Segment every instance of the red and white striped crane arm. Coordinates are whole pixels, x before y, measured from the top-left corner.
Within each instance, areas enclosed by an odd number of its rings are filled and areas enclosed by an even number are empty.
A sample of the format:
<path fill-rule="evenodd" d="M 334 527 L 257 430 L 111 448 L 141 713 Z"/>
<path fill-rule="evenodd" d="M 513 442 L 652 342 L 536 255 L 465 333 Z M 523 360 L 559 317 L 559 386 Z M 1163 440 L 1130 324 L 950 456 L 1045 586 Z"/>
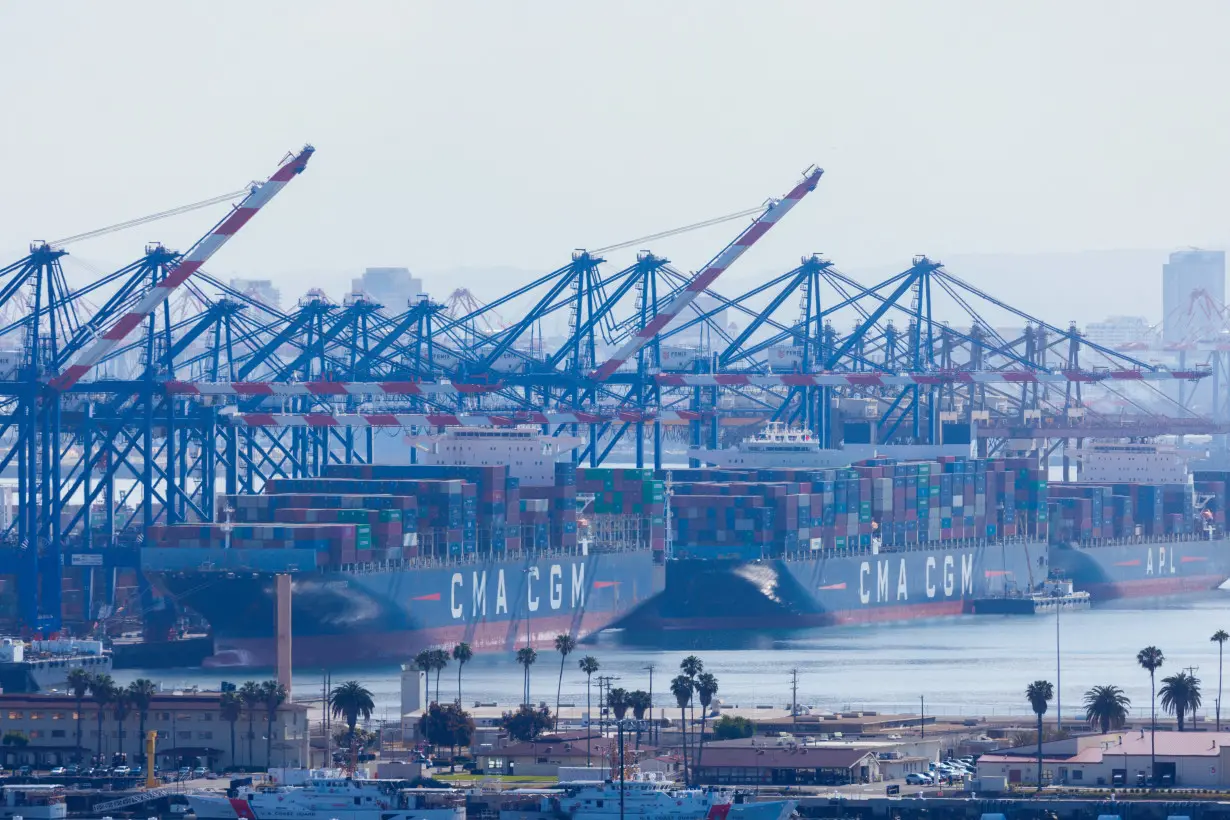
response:
<path fill-rule="evenodd" d="M 133 306 L 86 348 L 57 376 L 50 381 L 50 387 L 62 391 L 72 387 L 163 303 L 174 290 L 197 271 L 295 176 L 302 172 L 315 150 L 309 145 L 285 161 L 268 180 L 251 188 L 247 195 L 233 211 L 183 255 L 177 265 Z"/>
<path fill-rule="evenodd" d="M 814 188 L 823 173 L 823 169 L 812 167 L 795 187 L 782 199 L 773 203 L 750 225 L 705 266 L 670 303 L 642 328 L 638 329 L 612 357 L 588 375 L 591 380 L 601 382 L 608 378 L 683 311 L 696 297 L 706 289 L 747 250 Z"/>

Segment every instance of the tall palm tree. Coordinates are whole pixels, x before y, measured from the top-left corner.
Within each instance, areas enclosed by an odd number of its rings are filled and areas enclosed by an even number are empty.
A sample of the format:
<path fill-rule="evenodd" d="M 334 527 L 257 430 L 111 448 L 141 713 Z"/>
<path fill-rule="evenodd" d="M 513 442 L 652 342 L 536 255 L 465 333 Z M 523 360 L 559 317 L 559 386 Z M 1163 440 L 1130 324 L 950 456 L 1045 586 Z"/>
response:
<path fill-rule="evenodd" d="M 449 652 L 441 648 L 438 648 L 431 651 L 431 666 L 436 678 L 436 703 L 440 703 L 440 673 L 446 668 L 450 661 L 450 657 Z"/>
<path fill-rule="evenodd" d="M 1214 703 L 1217 726 L 1216 730 L 1221 731 L 1221 650 L 1225 649 L 1226 641 L 1230 641 L 1230 633 L 1226 633 L 1225 629 L 1218 629 L 1209 640 L 1218 645 L 1218 699 Z M 81 741 L 77 739 L 77 745 L 81 745 Z"/>
<path fill-rule="evenodd" d="M 623 745 L 623 722 L 630 707 L 629 693 L 624 688 L 617 687 L 608 689 L 606 702 L 608 707 L 615 717 L 619 748 L 622 753 Z M 622 759 L 620 763 L 621 769 L 620 776 L 622 780 Z"/>
<path fill-rule="evenodd" d="M 564 666 L 567 656 L 576 648 L 576 641 L 569 633 L 561 633 L 555 637 L 554 644 L 556 651 L 560 653 L 561 657 L 561 662 L 557 684 L 557 695 L 555 721 L 555 727 L 558 731 L 560 704 Z"/>
<path fill-rule="evenodd" d="M 269 680 L 264 682 L 261 686 L 261 690 L 263 697 L 263 704 L 266 714 L 267 727 L 266 736 L 266 758 L 265 763 L 266 767 L 272 766 L 272 751 L 273 725 L 280 707 L 288 699 L 288 693 L 284 685 L 276 681 Z"/>
<path fill-rule="evenodd" d="M 123 688 L 117 687 L 113 698 L 114 716 L 117 728 L 117 751 L 122 755 L 124 751 L 124 725 L 131 706 L 127 691 Z"/>
<path fill-rule="evenodd" d="M 126 691 L 127 700 L 137 712 L 139 717 L 139 758 L 147 766 L 150 762 L 144 759 L 146 724 L 153 699 L 157 693 L 157 687 L 152 680 L 141 678 L 130 683 Z"/>
<path fill-rule="evenodd" d="M 461 642 L 454 647 L 452 651 L 452 658 L 457 662 L 458 682 L 458 697 L 457 702 L 460 707 L 462 701 L 462 692 L 461 683 L 463 666 L 473 658 L 473 651 L 469 644 L 465 642 Z"/>
<path fill-rule="evenodd" d="M 1161 702 L 1164 710 L 1176 716 L 1178 731 L 1183 731 L 1186 713 L 1191 713 L 1194 719 L 1196 711 L 1201 705 L 1200 680 L 1184 670 L 1163 679 L 1163 685 L 1160 690 Z"/>
<path fill-rule="evenodd" d="M 1028 685 L 1025 694 L 1037 718 L 1037 787 L 1040 791 L 1042 787 L 1042 771 L 1043 719 L 1048 707 L 1048 703 L 1054 696 L 1054 687 L 1049 681 L 1039 680 Z"/>
<path fill-rule="evenodd" d="M 678 705 L 681 710 L 681 724 L 683 735 L 683 760 L 685 785 L 690 784 L 687 751 L 688 746 L 687 737 L 687 709 L 692 700 L 693 688 L 693 681 L 685 674 L 681 674 L 673 679 L 670 685 L 671 692 L 675 697 Z"/>
<path fill-rule="evenodd" d="M 67 674 L 67 687 L 74 697 L 76 702 L 76 761 L 81 763 L 82 743 L 82 716 L 84 699 L 90 691 L 93 674 L 82 668 L 74 668 Z"/>
<path fill-rule="evenodd" d="M 1086 719 L 1092 726 L 1097 726 L 1104 735 L 1112 729 L 1121 729 L 1125 724 L 1131 702 L 1122 689 L 1113 685 L 1093 686 L 1085 693 Z"/>
<path fill-rule="evenodd" d="M 587 655 L 580 660 L 578 665 L 581 671 L 587 675 L 587 698 L 586 717 L 588 724 L 586 734 L 587 756 L 587 768 L 590 764 L 590 739 L 592 735 L 591 696 L 591 689 L 592 675 L 600 669 L 600 663 L 595 657 Z"/>
<path fill-rule="evenodd" d="M 98 732 L 98 746 L 96 753 L 101 764 L 104 753 L 104 738 L 103 725 L 105 706 L 113 701 L 116 695 L 116 686 L 110 675 L 104 674 L 93 675 L 90 684 L 90 694 L 97 706 Z"/>
<path fill-rule="evenodd" d="M 328 703 L 331 715 L 335 718 L 342 717 L 348 726 L 349 743 L 351 748 L 351 772 L 357 768 L 357 751 L 355 745 L 355 728 L 359 718 L 370 719 L 374 709 L 372 693 L 358 682 L 351 680 L 338 685 L 330 692 Z"/>
<path fill-rule="evenodd" d="M 261 708 L 264 699 L 260 684 L 251 680 L 244 683 L 238 690 L 238 694 L 248 713 L 248 727 L 247 738 L 248 766 L 254 765 L 254 726 L 256 711 Z"/>
<path fill-rule="evenodd" d="M 413 662 L 413 666 L 427 675 L 430 675 L 435 666 L 435 658 L 432 649 L 424 649 L 417 653 Z M 430 681 L 428 678 L 426 695 L 430 701 L 431 693 Z"/>
<path fill-rule="evenodd" d="M 707 714 L 714 695 L 718 692 L 718 681 L 713 674 L 705 672 L 698 675 L 695 686 L 696 692 L 696 697 L 702 708 L 701 730 L 698 747 L 696 762 L 696 768 L 699 769 L 703 758 L 703 749 L 705 741 L 705 733 Z"/>
<path fill-rule="evenodd" d="M 518 650 L 516 654 L 516 662 L 524 667 L 524 695 L 523 704 L 528 706 L 530 703 L 530 667 L 537 661 L 537 652 L 529 645 Z"/>
<path fill-rule="evenodd" d="M 1156 730 L 1156 700 L 1155 673 L 1157 669 L 1161 668 L 1164 662 L 1164 654 L 1160 649 L 1154 646 L 1148 646 L 1138 652 L 1137 657 L 1137 663 L 1149 673 L 1151 685 L 1151 752 L 1150 783 L 1154 780 L 1156 768 L 1156 744 L 1155 740 Z"/>
<path fill-rule="evenodd" d="M 236 723 L 241 718 L 243 709 L 243 702 L 236 691 L 227 691 L 222 693 L 219 704 L 222 718 L 230 724 L 230 765 L 233 767 L 237 766 L 236 753 Z"/>
<path fill-rule="evenodd" d="M 652 701 L 650 695 L 646 692 L 642 690 L 634 690 L 628 694 L 628 702 L 637 723 L 636 739 L 636 743 L 638 750 L 641 737 L 641 728 L 647 713 L 651 713 L 652 707 Z"/>
<path fill-rule="evenodd" d="M 696 656 L 690 655 L 681 661 L 680 666 L 681 672 L 688 677 L 692 684 L 694 691 L 695 689 L 698 675 L 702 673 L 704 669 L 704 665 L 702 660 Z M 693 700 L 689 708 L 691 722 L 695 724 L 695 717 L 694 713 L 695 701 Z"/>

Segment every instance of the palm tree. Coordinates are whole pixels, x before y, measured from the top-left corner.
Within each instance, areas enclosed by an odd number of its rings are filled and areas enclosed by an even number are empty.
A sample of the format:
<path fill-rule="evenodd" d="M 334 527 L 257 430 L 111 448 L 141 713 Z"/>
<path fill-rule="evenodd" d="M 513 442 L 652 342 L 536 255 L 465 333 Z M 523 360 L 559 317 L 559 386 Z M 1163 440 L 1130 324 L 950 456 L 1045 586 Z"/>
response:
<path fill-rule="evenodd" d="M 1201 704 L 1200 680 L 1184 670 L 1176 674 L 1163 679 L 1163 685 L 1160 691 L 1162 705 L 1165 711 L 1176 715 L 1178 731 L 1183 731 L 1186 712 L 1191 713 L 1194 721 L 1196 711 Z"/>
<path fill-rule="evenodd" d="M 238 689 L 238 694 L 248 712 L 248 730 L 247 734 L 248 758 L 248 766 L 254 765 L 254 724 L 256 711 L 263 703 L 264 699 L 260 684 L 255 681 L 247 681 Z"/>
<path fill-rule="evenodd" d="M 351 767 L 352 773 L 357 767 L 357 752 L 355 746 L 355 728 L 360 716 L 365 720 L 369 719 L 374 710 L 374 704 L 372 693 L 358 682 L 352 680 L 339 685 L 330 692 L 328 704 L 332 718 L 343 717 L 347 725 L 352 756 Z"/>
<path fill-rule="evenodd" d="M 560 704 L 564 666 L 567 656 L 576 648 L 576 641 L 569 633 L 561 633 L 555 637 L 554 644 L 556 651 L 560 653 L 561 657 L 561 663 L 559 671 L 559 676 L 557 684 L 557 699 L 556 704 L 555 727 L 558 731 Z"/>
<path fill-rule="evenodd" d="M 122 755 L 124 752 L 124 724 L 130 710 L 131 703 L 128 697 L 128 693 L 125 689 L 117 687 L 115 693 L 113 701 L 114 709 L 114 715 L 117 727 L 117 751 Z"/>
<path fill-rule="evenodd" d="M 424 649 L 417 653 L 413 662 L 413 667 L 429 675 L 433 671 L 435 664 L 435 658 L 432 650 L 428 649 Z M 430 701 L 431 692 L 429 680 L 427 686 L 427 695 Z"/>
<path fill-rule="evenodd" d="M 1028 685 L 1025 694 L 1037 718 L 1037 787 L 1040 791 L 1042 787 L 1042 755 L 1043 733 L 1043 717 L 1047 710 L 1049 701 L 1054 697 L 1054 687 L 1049 681 L 1039 680 Z"/>
<path fill-rule="evenodd" d="M 1151 752 L 1150 783 L 1155 779 L 1156 764 L 1155 756 L 1156 752 L 1156 702 L 1155 673 L 1157 669 L 1161 668 L 1164 662 L 1164 656 L 1161 650 L 1154 646 L 1149 646 L 1137 652 L 1137 663 L 1149 672 L 1151 685 Z"/>
<path fill-rule="evenodd" d="M 641 729 L 647 713 L 651 713 L 652 707 L 652 701 L 648 693 L 642 690 L 634 690 L 628 694 L 628 702 L 637 723 L 636 740 L 638 750 L 641 736 Z"/>
<path fill-rule="evenodd" d="M 588 655 L 579 660 L 579 668 L 587 675 L 587 696 L 586 719 L 588 724 L 586 733 L 587 749 L 587 768 L 590 764 L 590 740 L 592 733 L 591 700 L 591 689 L 592 675 L 600 669 L 599 661 L 594 657 Z"/>
<path fill-rule="evenodd" d="M 431 651 L 431 665 L 436 677 L 436 703 L 440 703 L 440 675 L 442 670 L 446 668 L 450 660 L 450 656 L 447 650 L 441 649 L 435 649 Z"/>
<path fill-rule="evenodd" d="M 690 655 L 681 661 L 680 666 L 681 672 L 688 677 L 692 684 L 694 691 L 695 689 L 698 675 L 702 673 L 704 669 L 703 661 L 696 656 Z M 695 701 L 693 701 L 689 708 L 691 723 L 695 724 L 695 717 L 694 713 Z"/>
<path fill-rule="evenodd" d="M 671 691 L 674 696 L 681 711 L 681 723 L 683 734 L 683 754 L 684 776 L 685 785 L 690 784 L 687 760 L 687 709 L 692 700 L 693 688 L 692 680 L 685 674 L 681 674 L 673 679 L 670 686 Z"/>
<path fill-rule="evenodd" d="M 232 767 L 237 766 L 236 753 L 236 724 L 242 715 L 243 702 L 236 691 L 227 691 L 222 693 L 220 700 L 220 708 L 222 719 L 230 723 L 230 763 Z"/>
<path fill-rule="evenodd" d="M 465 642 L 461 642 L 454 647 L 452 651 L 452 658 L 458 663 L 458 707 L 462 702 L 462 690 L 461 685 L 462 671 L 462 667 L 473 658 L 473 651 L 469 644 Z"/>
<path fill-rule="evenodd" d="M 267 767 L 272 766 L 272 750 L 273 726 L 279 708 L 288 699 L 288 693 L 284 685 L 276 681 L 266 681 L 260 686 L 263 697 L 263 703 L 266 713 L 267 726 L 266 739 L 266 759 L 265 763 Z"/>
<path fill-rule="evenodd" d="M 701 730 L 696 761 L 696 766 L 699 770 L 703 757 L 703 749 L 705 741 L 705 730 L 708 711 L 714 695 L 718 692 L 718 681 L 713 674 L 706 672 L 699 674 L 695 685 L 697 698 L 702 708 Z"/>
<path fill-rule="evenodd" d="M 530 667 L 536 662 L 537 656 L 536 652 L 532 647 L 526 646 L 518 650 L 516 654 L 516 662 L 524 667 L 524 697 L 523 704 L 528 706 L 530 703 Z"/>
<path fill-rule="evenodd" d="M 1097 726 L 1104 735 L 1112 729 L 1120 729 L 1125 725 L 1131 702 L 1122 689 L 1113 685 L 1093 686 L 1085 693 L 1086 719 L 1092 726 Z"/>
<path fill-rule="evenodd" d="M 74 668 L 67 674 L 67 686 L 74 696 L 76 703 L 76 744 L 77 748 L 76 757 L 77 762 L 81 762 L 82 742 L 82 715 L 84 698 L 90 691 L 92 679 L 92 674 L 83 668 Z"/>
<path fill-rule="evenodd" d="M 148 765 L 149 761 L 145 760 L 144 750 L 145 746 L 145 729 L 151 704 L 157 692 L 157 686 L 151 680 L 140 678 L 130 683 L 126 691 L 128 701 L 137 712 L 139 717 L 139 756 L 143 763 Z"/>
<path fill-rule="evenodd" d="M 90 684 L 90 693 L 98 708 L 98 746 L 96 752 L 101 764 L 103 756 L 103 745 L 104 735 L 103 730 L 104 708 L 107 704 L 113 701 L 116 695 L 116 686 L 110 675 L 99 674 L 92 677 Z"/>
<path fill-rule="evenodd" d="M 1226 633 L 1225 629 L 1218 629 L 1209 640 L 1218 644 L 1218 699 L 1214 703 L 1217 726 L 1216 730 L 1221 731 L 1221 650 L 1225 649 L 1226 641 L 1230 641 L 1230 633 Z M 81 740 L 77 740 L 77 745 L 81 744 Z"/>

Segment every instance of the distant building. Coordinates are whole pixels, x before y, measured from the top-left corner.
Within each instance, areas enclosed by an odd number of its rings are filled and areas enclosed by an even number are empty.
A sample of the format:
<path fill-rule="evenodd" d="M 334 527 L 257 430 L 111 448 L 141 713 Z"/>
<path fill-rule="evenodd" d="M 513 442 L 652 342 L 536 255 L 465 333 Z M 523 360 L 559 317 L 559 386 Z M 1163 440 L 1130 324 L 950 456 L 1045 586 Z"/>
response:
<path fill-rule="evenodd" d="M 231 288 L 244 294 L 258 299 L 267 305 L 277 308 L 281 308 L 281 295 L 280 290 L 276 288 L 271 280 L 265 279 L 232 278 L 230 282 Z"/>
<path fill-rule="evenodd" d="M 719 309 L 720 303 L 712 296 L 701 294 L 695 298 L 691 306 L 684 309 L 674 321 L 668 324 L 664 332 L 668 333 L 698 319 L 702 315 L 712 313 L 705 322 L 700 321 L 683 331 L 667 339 L 666 343 L 672 346 L 690 346 L 721 349 L 725 347 L 725 343 L 721 336 L 715 332 L 714 327 L 730 332 L 728 324 L 728 309 L 723 307 Z"/>
<path fill-rule="evenodd" d="M 352 280 L 352 293 L 366 295 L 387 308 L 389 313 L 395 314 L 404 312 L 412 301 L 417 301 L 424 292 L 422 280 L 412 275 L 408 268 L 400 267 L 368 267 L 361 277 Z"/>
<path fill-rule="evenodd" d="M 1087 325 L 1083 334 L 1088 341 L 1107 348 L 1117 349 L 1132 346 L 1149 345 L 1153 340 L 1151 326 L 1144 316 L 1111 316 L 1100 322 L 1092 322 Z"/>
<path fill-rule="evenodd" d="M 1216 335 L 1224 323 L 1219 313 L 1226 301 L 1225 251 L 1189 250 L 1172 253 L 1164 266 L 1162 279 L 1163 341 L 1168 344 L 1196 341 Z"/>

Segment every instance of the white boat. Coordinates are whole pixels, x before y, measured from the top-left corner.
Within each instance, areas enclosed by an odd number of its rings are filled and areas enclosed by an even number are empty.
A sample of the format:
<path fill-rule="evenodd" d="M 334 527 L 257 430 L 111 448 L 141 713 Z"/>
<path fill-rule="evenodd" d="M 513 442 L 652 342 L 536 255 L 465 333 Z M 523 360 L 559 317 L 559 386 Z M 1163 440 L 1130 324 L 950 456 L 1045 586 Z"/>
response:
<path fill-rule="evenodd" d="M 609 820 L 613 818 L 643 818 L 647 820 L 725 820 L 733 803 L 733 793 L 724 790 L 683 788 L 659 779 L 640 777 L 623 782 L 623 807 L 621 811 L 621 787 L 618 781 L 561 783 L 560 788 L 540 797 L 535 804 L 521 808 L 501 809 L 500 820 Z"/>
<path fill-rule="evenodd" d="M 454 791 L 403 789 L 401 781 L 359 780 L 344 778 L 321 778 L 311 780 L 303 786 L 269 786 L 233 790 L 228 794 L 199 792 L 186 795 L 189 809 L 200 820 L 465 820 L 464 796 Z"/>
<path fill-rule="evenodd" d="M 897 444 L 845 444 L 839 448 L 822 448 L 820 438 L 807 429 L 791 427 L 780 422 L 770 422 L 758 433 L 745 439 L 736 447 L 716 449 L 692 448 L 688 449 L 688 457 L 704 464 L 727 469 L 772 469 L 783 468 L 824 469 L 848 466 L 854 462 L 880 456 L 902 459 L 927 459 L 944 455 L 971 456 L 971 444 L 925 445 Z"/>
<path fill-rule="evenodd" d="M 26 820 L 63 820 L 67 815 L 64 787 L 57 785 L 6 785 L 0 788 L 0 818 L 7 820 L 20 817 Z"/>

